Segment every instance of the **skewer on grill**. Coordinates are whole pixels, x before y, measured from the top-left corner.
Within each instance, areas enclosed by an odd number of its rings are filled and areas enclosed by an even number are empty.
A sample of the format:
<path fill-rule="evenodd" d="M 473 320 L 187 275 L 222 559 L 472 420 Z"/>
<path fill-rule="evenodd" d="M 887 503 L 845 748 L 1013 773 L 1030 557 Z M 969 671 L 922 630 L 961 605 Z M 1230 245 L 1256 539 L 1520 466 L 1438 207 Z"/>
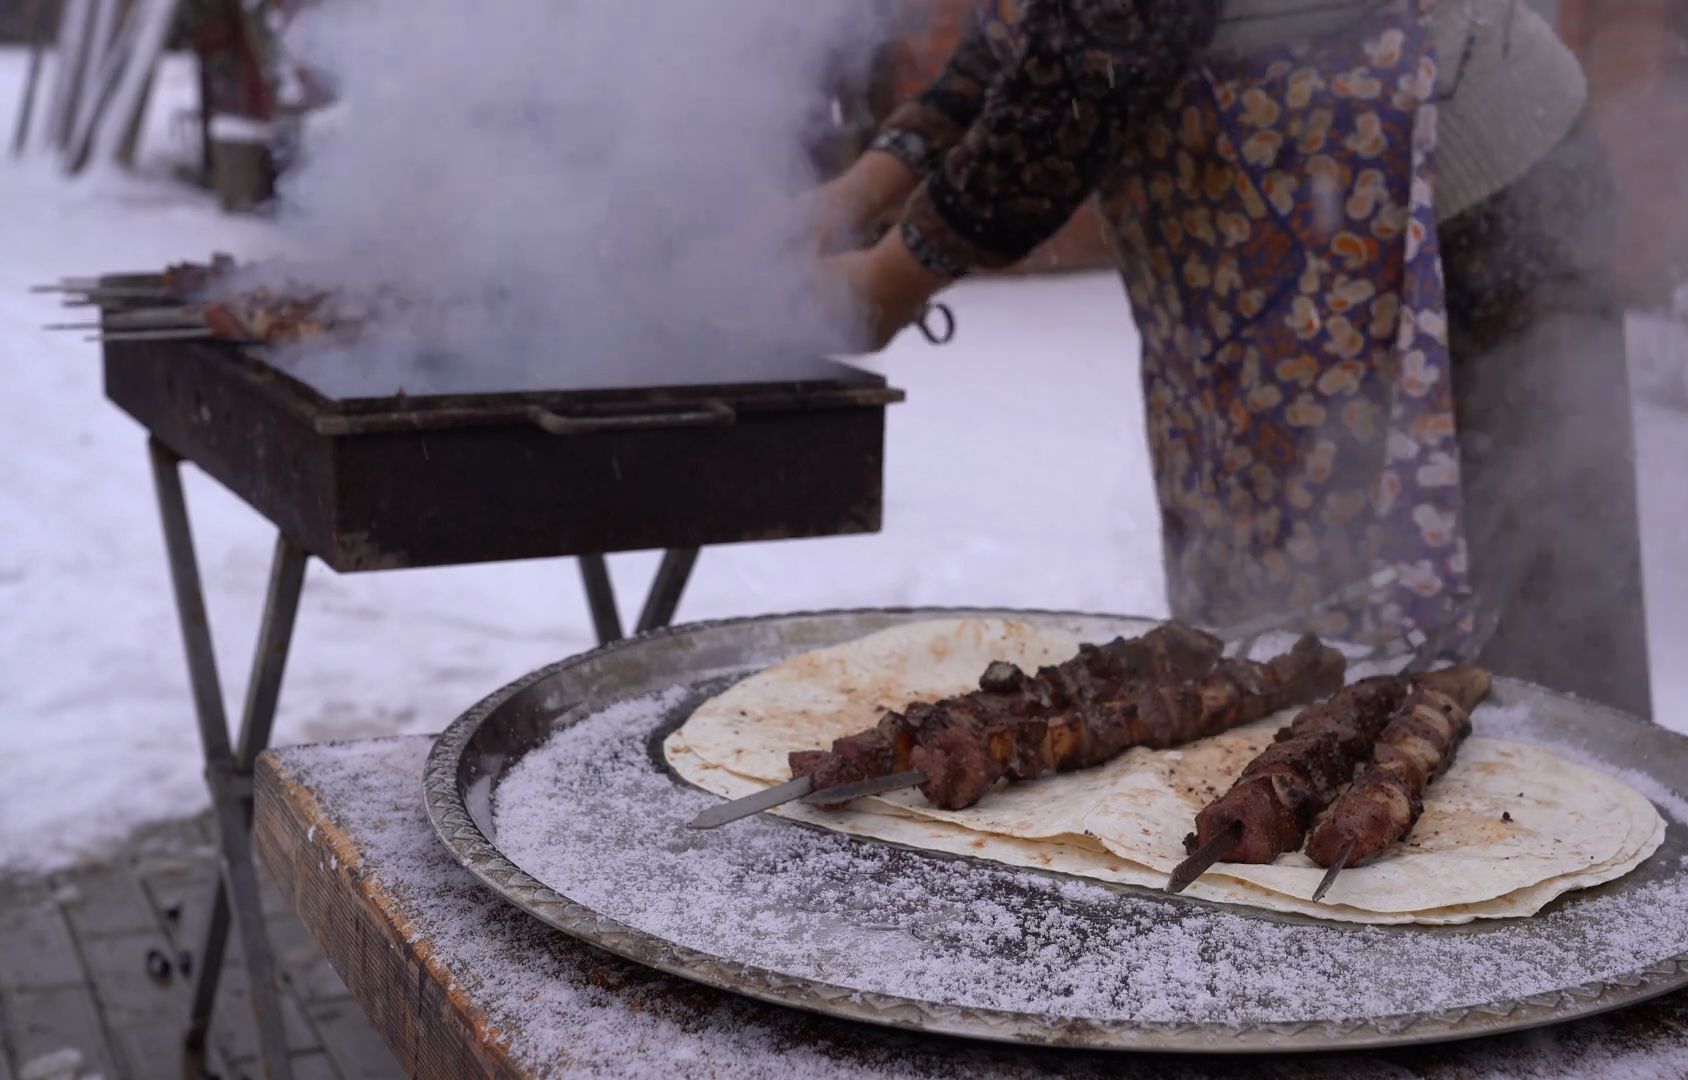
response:
<path fill-rule="evenodd" d="M 152 307 L 108 313 L 104 319 L 105 325 L 114 329 L 128 329 L 167 324 L 202 325 L 204 318 L 204 308 L 196 306 L 170 306 L 166 307 Z"/>
<path fill-rule="evenodd" d="M 1424 794 L 1430 784 L 1446 772 L 1471 729 L 1470 712 L 1487 696 L 1492 682 L 1488 671 L 1468 664 L 1420 676 L 1419 685 L 1376 740 L 1368 767 L 1333 804 L 1329 814 L 1313 831 L 1307 843 L 1307 855 L 1316 863 L 1329 869 L 1312 898 L 1321 900 L 1345 867 L 1365 862 L 1410 833 L 1422 814 Z"/>
<path fill-rule="evenodd" d="M 201 290 L 213 280 L 233 273 L 239 267 L 233 257 L 223 253 L 214 253 L 208 264 L 189 262 L 175 263 L 166 267 L 162 273 L 138 273 L 112 274 L 93 277 L 65 277 L 56 282 L 31 286 L 30 291 L 36 293 L 62 293 L 79 294 L 92 298 L 182 300 Z"/>
<path fill-rule="evenodd" d="M 180 299 L 177 295 L 163 286 L 129 286 L 61 283 L 57 285 L 40 285 L 31 287 L 31 292 L 72 294 L 90 298 L 133 299 Z"/>
<path fill-rule="evenodd" d="M 84 340 L 98 343 L 144 341 L 205 340 L 220 337 L 207 327 L 180 327 L 143 330 L 128 330 L 89 336 Z"/>
<path fill-rule="evenodd" d="M 43 329 L 49 330 L 101 330 L 113 332 L 154 329 L 204 329 L 206 325 L 200 312 L 193 308 L 167 307 L 108 313 L 102 319 L 83 322 L 46 324 Z"/>
<path fill-rule="evenodd" d="M 1409 691 L 1405 681 L 1396 675 L 1366 679 L 1344 688 L 1327 702 L 1307 707 L 1275 735 L 1274 742 L 1249 762 L 1230 789 L 1203 808 L 1196 818 L 1197 830 L 1185 839 L 1190 855 L 1170 875 L 1166 890 L 1179 894 L 1218 861 L 1268 863 L 1284 852 L 1298 849 L 1315 815 L 1334 799 Z"/>

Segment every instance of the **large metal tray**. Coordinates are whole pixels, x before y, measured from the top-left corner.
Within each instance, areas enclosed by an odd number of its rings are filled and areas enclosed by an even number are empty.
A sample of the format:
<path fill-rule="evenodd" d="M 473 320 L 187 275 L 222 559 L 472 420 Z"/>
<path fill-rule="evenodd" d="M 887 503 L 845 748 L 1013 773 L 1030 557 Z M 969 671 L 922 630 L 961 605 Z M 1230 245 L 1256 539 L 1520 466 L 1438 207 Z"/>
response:
<path fill-rule="evenodd" d="M 1457 1005 L 1338 1017 L 1280 1015 L 1263 1022 L 1208 1022 L 1199 1017 L 1086 1016 L 1069 1010 L 1033 1011 L 984 1007 L 963 999 L 927 1000 L 885 991 L 858 946 L 899 930 L 878 912 L 870 923 L 847 902 L 830 908 L 801 905 L 774 913 L 792 924 L 788 941 L 804 941 L 851 959 L 848 978 L 827 979 L 829 968 L 693 947 L 652 931 L 639 909 L 606 913 L 577 898 L 599 896 L 618 874 L 639 875 L 648 888 L 651 867 L 707 836 L 683 828 L 701 795 L 665 769 L 656 746 L 697 705 L 744 675 L 806 650 L 846 641 L 902 622 L 964 614 L 1056 620 L 1095 637 L 1142 631 L 1146 620 L 1074 614 L 972 610 L 876 610 L 774 616 L 692 625 L 630 639 L 541 669 L 492 694 L 455 721 L 434 745 L 425 770 L 426 807 L 439 837 L 466 868 L 515 906 L 574 936 L 655 969 L 766 1001 L 874 1024 L 1003 1041 L 1099 1049 L 1217 1053 L 1316 1051 L 1443 1041 L 1546 1025 L 1623 1006 L 1688 984 L 1688 946 L 1662 931 L 1614 969 L 1609 948 L 1600 971 L 1520 997 L 1489 999 L 1478 985 Z M 640 829 L 599 817 L 594 824 L 594 843 L 614 832 L 616 844 L 573 887 L 551 888 L 500 852 L 493 824 L 492 793 L 509 771 L 559 729 L 605 715 L 605 710 L 665 691 L 674 696 L 661 716 L 630 724 L 625 739 L 637 742 L 660 786 Z M 1525 736 L 1579 751 L 1635 778 L 1652 778 L 1654 793 L 1688 791 L 1688 740 L 1614 711 L 1513 680 L 1499 679 L 1493 701 L 1528 707 Z M 1619 881 L 1561 898 L 1533 920 L 1500 920 L 1455 927 L 1334 927 L 1337 932 L 1435 937 L 1542 933 L 1538 920 L 1558 911 L 1571 950 L 1577 949 L 1579 907 L 1643 888 L 1674 898 L 1674 883 L 1688 873 L 1688 828 L 1671 819 L 1665 844 L 1644 866 Z M 1309 920 L 1233 909 L 1123 887 L 1103 886 L 1140 918 L 1147 905 L 1161 919 L 1244 914 L 1283 925 L 1286 934 Z M 937 897 L 928 911 L 914 895 L 900 939 L 901 963 L 921 963 L 936 937 L 909 931 L 954 915 Z M 1035 890 L 1056 905 L 1079 903 L 1035 871 L 1003 870 L 994 888 Z M 838 836 L 784 820 L 764 819 L 749 828 L 790 830 L 781 843 L 838 843 Z M 888 858 L 919 861 L 951 858 L 897 847 Z M 591 805 L 558 805 L 557 814 L 591 815 Z M 1375 963 L 1356 936 L 1354 965 Z"/>

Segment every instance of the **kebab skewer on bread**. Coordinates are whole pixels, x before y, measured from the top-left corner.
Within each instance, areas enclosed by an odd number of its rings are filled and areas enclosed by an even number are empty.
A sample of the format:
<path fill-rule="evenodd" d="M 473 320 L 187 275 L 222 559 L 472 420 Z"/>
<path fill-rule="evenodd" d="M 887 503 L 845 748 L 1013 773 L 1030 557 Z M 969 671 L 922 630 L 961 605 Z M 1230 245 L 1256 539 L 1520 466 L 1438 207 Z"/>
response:
<path fill-rule="evenodd" d="M 1333 803 L 1328 814 L 1311 833 L 1305 852 L 1317 865 L 1331 869 L 1312 898 L 1320 900 L 1343 868 L 1372 858 L 1409 834 L 1423 813 L 1423 797 L 1429 785 L 1452 765 L 1460 745 L 1471 732 L 1470 712 L 1488 695 L 1492 679 L 1487 671 L 1474 665 L 1467 664 L 1418 676 L 1416 688 L 1374 742 L 1368 767 Z"/>
<path fill-rule="evenodd" d="M 928 706 L 916 705 L 900 713 L 887 713 L 875 727 L 834 740 L 830 749 L 791 753 L 787 759 L 794 778 L 774 787 L 708 808 L 688 823 L 691 828 L 715 828 L 807 796 L 825 806 L 874 792 L 859 790 L 865 785 L 885 784 L 885 791 L 916 784 L 926 779 L 920 774 L 906 771 L 922 721 L 932 717 Z M 1102 646 L 1082 645 L 1078 655 L 1053 668 L 1040 670 L 1038 683 L 1027 684 L 1017 666 L 1002 662 L 991 663 L 980 680 L 980 692 L 1002 695 L 1022 716 L 1038 708 L 1052 708 L 1057 686 L 1086 685 L 1096 680 L 1128 680 L 1144 674 L 1187 676 L 1207 671 L 1219 659 L 1224 643 L 1218 638 L 1175 621 L 1131 640 L 1121 638 Z M 843 798 L 828 801 L 831 794 L 840 793 Z"/>
<path fill-rule="evenodd" d="M 987 692 L 936 703 L 919 723 L 908 766 L 921 775 L 920 792 L 937 807 L 954 810 L 973 805 L 1003 779 L 1012 782 L 1099 765 L 1136 746 L 1160 749 L 1187 743 L 1260 718 L 1287 707 L 1328 695 L 1342 686 L 1347 661 L 1309 634 L 1289 652 L 1264 663 L 1226 658 L 1195 682 L 1142 681 L 1109 688 L 1105 695 L 1058 693 L 1052 713 L 1011 719 L 992 712 Z"/>
<path fill-rule="evenodd" d="M 690 824 L 698 828 L 714 827 L 798 798 L 827 807 L 867 795 L 916 786 L 937 806 L 956 810 L 973 804 L 1000 781 L 1017 781 L 1102 763 L 1133 746 L 1165 747 L 1190 741 L 1330 693 L 1341 686 L 1346 667 L 1344 656 L 1308 634 L 1290 651 L 1265 663 L 1218 659 L 1220 640 L 1178 624 L 1169 624 L 1143 638 L 1084 648 L 1072 659 L 1029 676 L 1009 663 L 992 663 L 975 692 L 886 714 L 877 727 L 835 741 L 832 750 L 792 753 L 793 781 L 704 811 Z"/>
<path fill-rule="evenodd" d="M 1167 888 L 1179 893 L 1216 862 L 1269 863 L 1281 854 L 1299 848 L 1313 819 L 1341 790 L 1409 691 L 1405 681 L 1393 675 L 1362 680 L 1343 689 L 1328 701 L 1308 706 L 1276 734 L 1273 743 L 1251 760 L 1230 788 L 1197 813 L 1196 830 L 1184 840 L 1190 856 L 1172 873 Z"/>
<path fill-rule="evenodd" d="M 1119 638 L 1101 646 L 1082 644 L 1077 655 L 1061 664 L 1042 668 L 1030 679 L 1014 665 L 999 660 L 988 666 L 975 693 L 936 704 L 920 702 L 900 712 L 887 712 L 876 727 L 834 741 L 830 750 L 794 752 L 788 756 L 793 777 L 810 776 L 817 791 L 907 770 L 921 731 L 942 720 L 937 707 L 974 699 L 982 709 L 1021 718 L 1052 715 L 1067 702 L 1092 699 L 1141 680 L 1184 682 L 1208 672 L 1219 659 L 1224 644 L 1219 639 L 1175 620 L 1134 639 Z"/>

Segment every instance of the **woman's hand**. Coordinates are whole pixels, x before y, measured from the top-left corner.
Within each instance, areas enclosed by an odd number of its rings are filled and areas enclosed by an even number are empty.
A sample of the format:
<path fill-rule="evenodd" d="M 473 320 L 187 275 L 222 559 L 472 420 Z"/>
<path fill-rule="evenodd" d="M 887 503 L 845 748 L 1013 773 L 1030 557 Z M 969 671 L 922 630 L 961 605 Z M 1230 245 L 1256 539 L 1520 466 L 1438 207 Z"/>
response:
<path fill-rule="evenodd" d="M 817 253 L 827 255 L 856 249 L 879 220 L 904 202 L 917 185 L 919 177 L 897 158 L 885 152 L 870 150 L 859 157 L 846 172 L 810 192 L 808 209 Z"/>
<path fill-rule="evenodd" d="M 899 332 L 919 317 L 930 299 L 950 283 L 948 279 L 929 271 L 914 258 L 903 241 L 900 230 L 893 228 L 872 248 L 829 256 L 821 260 L 821 277 L 842 290 L 851 298 L 861 319 L 867 352 L 882 349 Z"/>

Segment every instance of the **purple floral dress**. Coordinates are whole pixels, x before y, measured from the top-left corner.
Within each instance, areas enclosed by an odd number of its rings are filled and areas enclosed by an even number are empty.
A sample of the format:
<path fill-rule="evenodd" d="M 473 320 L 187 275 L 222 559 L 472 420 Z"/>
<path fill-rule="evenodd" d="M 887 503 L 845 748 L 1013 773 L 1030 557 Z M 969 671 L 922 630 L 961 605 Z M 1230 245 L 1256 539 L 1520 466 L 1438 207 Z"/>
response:
<path fill-rule="evenodd" d="M 1055 231 L 1086 196 L 1098 197 L 1142 338 L 1142 370 L 1172 612 L 1182 618 L 1220 627 L 1264 614 L 1317 609 L 1307 628 L 1356 640 L 1377 641 L 1463 622 L 1467 576 L 1444 290 L 1433 208 L 1436 63 L 1424 16 L 1430 0 L 1401 0 L 1339 35 L 1269 55 L 1227 59 L 1196 54 L 1213 18 L 1212 4 L 1134 0 L 991 0 L 981 5 L 979 24 L 934 87 L 892 117 L 877 143 L 926 174 L 901 223 L 904 240 L 925 265 L 946 275 L 1014 262 Z"/>

